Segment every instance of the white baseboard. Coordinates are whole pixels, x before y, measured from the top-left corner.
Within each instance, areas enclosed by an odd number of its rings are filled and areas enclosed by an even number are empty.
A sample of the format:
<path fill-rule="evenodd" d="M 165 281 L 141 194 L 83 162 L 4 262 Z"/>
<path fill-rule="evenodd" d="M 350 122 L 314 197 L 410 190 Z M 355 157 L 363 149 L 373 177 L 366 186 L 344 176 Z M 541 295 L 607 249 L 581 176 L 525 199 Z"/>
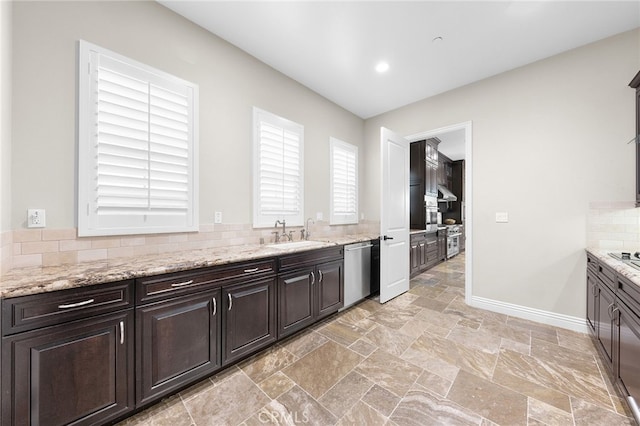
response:
<path fill-rule="evenodd" d="M 474 307 L 528 320 L 563 328 L 582 333 L 588 333 L 586 322 L 584 318 L 575 317 L 537 309 L 498 301 L 476 296 L 471 297 L 470 305 Z"/>

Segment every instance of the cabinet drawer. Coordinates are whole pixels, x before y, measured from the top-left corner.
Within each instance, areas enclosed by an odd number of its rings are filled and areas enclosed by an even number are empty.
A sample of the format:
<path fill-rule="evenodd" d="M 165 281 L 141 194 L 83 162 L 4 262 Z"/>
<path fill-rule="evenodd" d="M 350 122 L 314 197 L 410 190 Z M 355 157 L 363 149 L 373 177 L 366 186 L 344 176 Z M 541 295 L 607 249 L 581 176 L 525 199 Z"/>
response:
<path fill-rule="evenodd" d="M 149 303 L 181 295 L 193 293 L 195 291 L 202 291 L 226 284 L 240 279 L 245 280 L 275 274 L 276 266 L 275 259 L 271 258 L 257 261 L 238 263 L 212 268 L 163 275 L 136 280 L 136 300 L 138 304 Z"/>
<path fill-rule="evenodd" d="M 595 257 L 589 254 L 587 254 L 587 268 L 592 271 L 597 273 L 598 267 L 597 261 Z"/>
<path fill-rule="evenodd" d="M 283 256 L 279 258 L 279 271 L 283 271 L 290 270 L 333 260 L 343 259 L 343 254 L 344 246 L 336 246 L 327 248 L 306 251 L 289 255 Z"/>
<path fill-rule="evenodd" d="M 72 289 L 6 299 L 2 300 L 2 332 L 4 336 L 43 327 L 110 312 L 130 307 L 133 303 L 133 280 L 119 282 Z"/>
<path fill-rule="evenodd" d="M 617 292 L 618 297 L 633 311 L 638 315 L 640 315 L 640 287 L 629 280 L 625 277 L 619 275 L 617 282 L 618 291 Z"/>
<path fill-rule="evenodd" d="M 616 274 L 614 270 L 603 264 L 599 263 L 597 270 L 598 276 L 609 288 L 613 290 L 616 285 Z"/>
<path fill-rule="evenodd" d="M 426 239 L 426 233 L 419 233 L 415 234 L 411 234 L 410 236 L 410 239 L 411 243 L 423 241 Z"/>

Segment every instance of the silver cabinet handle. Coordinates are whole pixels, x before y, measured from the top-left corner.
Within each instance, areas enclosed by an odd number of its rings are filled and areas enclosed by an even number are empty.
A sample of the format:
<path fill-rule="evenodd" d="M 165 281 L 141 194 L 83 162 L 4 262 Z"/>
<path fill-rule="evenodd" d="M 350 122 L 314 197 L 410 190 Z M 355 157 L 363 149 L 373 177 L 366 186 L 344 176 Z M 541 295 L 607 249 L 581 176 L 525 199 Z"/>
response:
<path fill-rule="evenodd" d="M 190 281 L 187 281 L 179 283 L 175 283 L 171 284 L 171 287 L 180 287 L 192 284 L 194 281 L 192 280 L 188 280 Z"/>
<path fill-rule="evenodd" d="M 255 268 L 250 269 L 246 269 L 245 268 L 244 273 L 251 273 L 256 272 L 260 269 L 257 267 Z"/>
<path fill-rule="evenodd" d="M 229 304 L 228 310 L 229 312 L 232 308 L 233 302 L 232 296 L 229 292 L 228 294 L 228 298 Z"/>
<path fill-rule="evenodd" d="M 60 309 L 66 309 L 84 306 L 90 304 L 94 302 L 94 299 L 89 299 L 84 301 L 76 303 L 70 304 L 64 304 L 58 305 L 59 310 Z"/>
<path fill-rule="evenodd" d="M 640 423 L 640 411 L 638 406 L 633 396 L 627 396 L 627 401 L 632 412 L 634 419 L 635 417 L 636 422 Z"/>
<path fill-rule="evenodd" d="M 213 307 L 213 311 L 212 316 L 215 316 L 217 311 L 217 302 L 215 297 L 212 298 Z"/>
<path fill-rule="evenodd" d="M 312 278 L 311 285 L 314 285 L 315 281 L 315 276 L 313 271 L 310 273 Z"/>
<path fill-rule="evenodd" d="M 609 319 L 613 319 L 613 309 L 615 302 L 609 305 L 607 309 L 608 316 L 611 318 Z"/>
<path fill-rule="evenodd" d="M 124 321 L 120 321 L 120 343 L 121 345 L 124 344 L 125 336 L 125 328 Z"/>
<path fill-rule="evenodd" d="M 323 280 L 323 274 L 321 270 L 317 271 L 319 272 L 319 282 L 322 282 Z"/>

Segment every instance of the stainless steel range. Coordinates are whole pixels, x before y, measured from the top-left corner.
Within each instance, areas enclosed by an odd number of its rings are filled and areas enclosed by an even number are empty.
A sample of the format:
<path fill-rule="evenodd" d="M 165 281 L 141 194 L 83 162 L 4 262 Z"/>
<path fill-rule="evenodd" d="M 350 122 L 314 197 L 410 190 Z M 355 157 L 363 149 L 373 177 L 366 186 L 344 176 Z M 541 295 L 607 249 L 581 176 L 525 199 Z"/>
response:
<path fill-rule="evenodd" d="M 447 239 L 447 259 L 459 254 L 460 248 L 460 239 L 462 234 L 458 225 L 447 225 L 447 233 L 446 231 Z"/>

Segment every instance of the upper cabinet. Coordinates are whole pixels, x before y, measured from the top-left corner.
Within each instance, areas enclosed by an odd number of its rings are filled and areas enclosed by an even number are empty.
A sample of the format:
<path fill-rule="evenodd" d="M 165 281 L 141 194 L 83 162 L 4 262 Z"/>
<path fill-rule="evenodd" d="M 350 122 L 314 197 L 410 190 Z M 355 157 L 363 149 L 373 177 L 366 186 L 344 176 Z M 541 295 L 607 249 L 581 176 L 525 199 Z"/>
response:
<path fill-rule="evenodd" d="M 636 159 L 636 206 L 640 208 L 640 146 L 639 148 L 640 140 L 640 74 L 640 70 L 630 83 L 629 86 L 636 90 L 636 126 L 635 131 Z"/>
<path fill-rule="evenodd" d="M 438 193 L 438 145 L 441 141 L 436 138 L 429 139 L 411 143 L 410 148 L 410 225 L 412 229 L 425 229 L 426 223 L 425 196 L 437 197 Z"/>

